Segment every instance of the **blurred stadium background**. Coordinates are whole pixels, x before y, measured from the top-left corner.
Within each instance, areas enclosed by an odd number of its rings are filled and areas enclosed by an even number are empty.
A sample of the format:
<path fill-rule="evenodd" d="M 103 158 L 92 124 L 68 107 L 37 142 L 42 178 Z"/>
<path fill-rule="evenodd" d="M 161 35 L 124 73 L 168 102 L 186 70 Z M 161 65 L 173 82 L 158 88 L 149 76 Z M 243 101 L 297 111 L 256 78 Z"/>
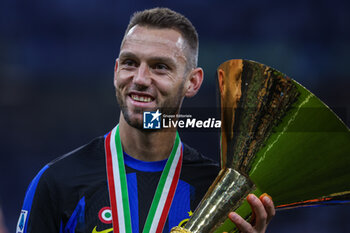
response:
<path fill-rule="evenodd" d="M 205 82 L 199 95 L 184 102 L 187 107 L 216 107 L 216 92 L 215 71 L 219 64 L 229 59 L 240 58 L 255 60 L 273 67 L 291 76 L 306 87 L 337 112 L 349 127 L 350 91 L 350 3 L 344 0 L 320 1 L 283 1 L 271 0 L 265 1 L 251 0 L 247 1 L 201 0 L 186 1 L 148 0 L 113 1 L 79 0 L 44 1 L 2 0 L 0 6 L 0 135 L 1 157 L 0 196 L 6 223 L 10 232 L 14 231 L 27 187 L 34 176 L 47 162 L 107 132 L 118 122 L 119 110 L 114 96 L 113 77 L 114 62 L 119 52 L 119 46 L 130 16 L 135 11 L 158 6 L 169 7 L 186 15 L 198 29 L 200 40 L 199 65 L 205 69 Z M 307 208 L 279 212 L 269 227 L 268 232 L 318 232 L 350 232 L 350 206 Z M 219 142 L 217 133 L 188 133 L 183 134 L 183 140 L 214 159 L 218 160 Z"/>

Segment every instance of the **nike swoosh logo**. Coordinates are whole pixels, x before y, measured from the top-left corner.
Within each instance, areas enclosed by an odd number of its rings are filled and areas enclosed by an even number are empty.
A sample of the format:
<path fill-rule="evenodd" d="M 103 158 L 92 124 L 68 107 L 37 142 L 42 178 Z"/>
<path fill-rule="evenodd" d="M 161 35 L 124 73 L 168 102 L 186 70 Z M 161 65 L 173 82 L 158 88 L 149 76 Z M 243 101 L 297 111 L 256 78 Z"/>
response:
<path fill-rule="evenodd" d="M 96 225 L 92 232 L 93 233 L 109 233 L 113 231 L 113 228 L 106 229 L 101 231 L 97 231 L 96 229 L 97 227 Z"/>

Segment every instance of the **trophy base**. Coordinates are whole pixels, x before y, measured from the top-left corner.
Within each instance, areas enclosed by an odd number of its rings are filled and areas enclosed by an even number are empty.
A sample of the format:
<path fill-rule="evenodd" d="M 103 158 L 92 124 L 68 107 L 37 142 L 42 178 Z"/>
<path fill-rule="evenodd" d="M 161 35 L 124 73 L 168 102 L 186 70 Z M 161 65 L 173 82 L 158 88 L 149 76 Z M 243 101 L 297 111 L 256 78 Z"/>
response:
<path fill-rule="evenodd" d="M 192 233 L 192 232 L 184 228 L 177 226 L 175 228 L 174 226 L 171 230 L 171 233 Z"/>

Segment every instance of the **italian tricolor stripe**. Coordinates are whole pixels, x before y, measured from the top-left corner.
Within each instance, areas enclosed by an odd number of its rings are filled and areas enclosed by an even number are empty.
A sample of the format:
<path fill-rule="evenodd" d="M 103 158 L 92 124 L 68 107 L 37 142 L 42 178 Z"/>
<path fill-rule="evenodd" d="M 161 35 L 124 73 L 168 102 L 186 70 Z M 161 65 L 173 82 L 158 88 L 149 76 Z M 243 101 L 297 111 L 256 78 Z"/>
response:
<path fill-rule="evenodd" d="M 142 233 L 157 232 L 162 232 L 165 222 L 167 216 L 173 199 L 179 178 L 179 174 L 181 169 L 182 159 L 182 149 L 180 140 L 178 134 L 177 134 L 173 148 L 170 157 L 169 157 L 161 176 L 160 180 L 158 184 L 154 198 L 152 202 L 144 228 Z M 179 164 L 178 172 L 177 169 L 176 169 Z M 164 215 L 163 219 L 160 218 Z M 158 227 L 161 230 L 157 230 Z"/>
<path fill-rule="evenodd" d="M 108 182 L 110 199 L 112 212 L 113 230 L 116 233 L 132 233 L 131 219 L 128 194 L 127 183 L 124 161 L 122 147 L 119 132 L 119 126 L 117 125 L 108 135 L 105 140 L 106 161 Z M 182 147 L 178 132 L 177 134 L 173 148 L 161 176 L 149 211 L 143 231 L 143 233 L 161 233 L 164 227 L 177 186 L 180 175 L 182 163 Z"/>
<path fill-rule="evenodd" d="M 115 187 L 114 183 L 113 168 L 112 158 L 111 154 L 110 143 L 111 133 L 109 133 L 106 138 L 105 141 L 105 148 L 106 162 L 108 182 L 109 192 L 111 208 L 112 210 L 117 208 L 116 203 Z M 119 230 L 118 215 L 112 212 L 112 215 L 113 229 L 115 232 L 119 232 Z"/>
<path fill-rule="evenodd" d="M 131 224 L 131 220 L 129 206 L 127 185 L 126 180 L 125 168 L 123 158 L 123 153 L 122 153 L 120 140 L 116 140 L 115 135 L 119 135 L 119 127 L 115 127 L 107 137 L 105 142 L 106 148 L 106 152 L 107 174 L 109 189 L 110 198 L 112 213 L 113 231 L 121 233 L 132 233 Z M 122 156 L 118 156 L 119 153 Z"/>

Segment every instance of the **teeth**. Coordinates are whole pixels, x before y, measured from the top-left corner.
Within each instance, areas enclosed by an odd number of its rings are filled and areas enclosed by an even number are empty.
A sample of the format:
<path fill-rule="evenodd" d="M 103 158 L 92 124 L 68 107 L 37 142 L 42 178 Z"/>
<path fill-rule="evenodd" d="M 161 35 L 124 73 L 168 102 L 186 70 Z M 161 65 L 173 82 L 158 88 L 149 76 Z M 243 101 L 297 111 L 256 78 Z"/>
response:
<path fill-rule="evenodd" d="M 149 97 L 145 97 L 136 95 L 132 94 L 134 95 L 131 95 L 131 98 L 134 100 L 141 102 L 151 102 L 151 98 Z"/>

